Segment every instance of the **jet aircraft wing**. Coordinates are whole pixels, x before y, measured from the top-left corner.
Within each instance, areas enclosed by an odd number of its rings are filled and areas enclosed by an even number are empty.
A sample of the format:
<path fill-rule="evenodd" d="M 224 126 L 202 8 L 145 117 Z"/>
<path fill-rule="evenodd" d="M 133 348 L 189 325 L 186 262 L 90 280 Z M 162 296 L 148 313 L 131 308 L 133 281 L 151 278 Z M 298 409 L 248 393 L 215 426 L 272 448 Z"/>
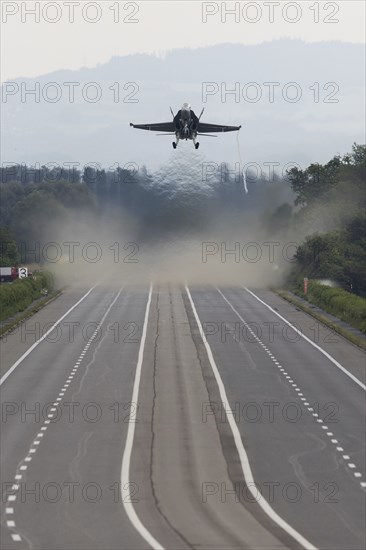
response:
<path fill-rule="evenodd" d="M 222 125 L 214 124 L 199 122 L 197 130 L 198 130 L 198 133 L 213 133 L 226 132 L 239 130 L 242 126 L 236 126 Z"/>
<path fill-rule="evenodd" d="M 169 121 L 171 122 L 156 123 L 144 124 L 136 124 L 130 123 L 130 126 L 133 126 L 134 128 L 152 131 L 167 132 L 175 132 L 176 129 L 173 121 Z"/>

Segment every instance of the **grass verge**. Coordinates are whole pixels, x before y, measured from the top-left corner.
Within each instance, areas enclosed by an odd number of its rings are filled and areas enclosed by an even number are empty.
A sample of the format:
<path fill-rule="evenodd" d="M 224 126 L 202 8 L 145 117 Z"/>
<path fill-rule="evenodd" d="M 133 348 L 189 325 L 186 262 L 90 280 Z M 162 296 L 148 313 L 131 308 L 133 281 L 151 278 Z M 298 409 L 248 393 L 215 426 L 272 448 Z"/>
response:
<path fill-rule="evenodd" d="M 6 334 L 13 331 L 16 328 L 23 322 L 32 316 L 39 311 L 49 303 L 54 300 L 62 294 L 62 290 L 53 290 L 48 296 L 38 300 L 34 305 L 27 308 L 23 313 L 17 314 L 15 318 L 11 319 L 0 328 L 0 337 L 2 337 Z"/>
<path fill-rule="evenodd" d="M 10 283 L 2 283 L 0 286 L 0 322 L 5 321 L 20 312 L 24 311 L 36 300 L 43 297 L 43 290 L 45 289 L 49 292 L 53 291 L 53 278 L 52 274 L 46 271 L 42 271 L 29 278 L 16 280 Z"/>
<path fill-rule="evenodd" d="M 286 300 L 328 327 L 329 328 L 344 337 L 352 343 L 366 350 L 366 339 L 351 332 L 338 324 L 334 323 L 328 318 L 320 313 L 316 312 L 311 308 L 309 302 L 309 307 L 300 300 L 295 297 L 287 291 L 280 289 L 274 289 L 275 292 L 284 299 Z"/>

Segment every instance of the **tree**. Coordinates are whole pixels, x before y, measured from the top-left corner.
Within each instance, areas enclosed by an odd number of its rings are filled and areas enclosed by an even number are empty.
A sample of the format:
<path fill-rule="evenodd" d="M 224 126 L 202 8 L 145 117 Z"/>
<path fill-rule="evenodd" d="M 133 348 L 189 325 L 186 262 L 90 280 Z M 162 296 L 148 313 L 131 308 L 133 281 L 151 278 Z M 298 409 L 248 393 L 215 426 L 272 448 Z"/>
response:
<path fill-rule="evenodd" d="M 5 227 L 0 229 L 0 263 L 2 267 L 6 267 L 17 266 L 19 262 L 19 254 L 17 244 L 9 228 Z"/>
<path fill-rule="evenodd" d="M 339 169 L 341 165 L 341 161 L 340 157 L 336 156 L 325 165 L 317 164 L 311 164 L 307 169 L 302 170 L 295 167 L 288 171 L 287 174 L 292 189 L 296 195 L 295 201 L 295 205 L 299 205 L 308 206 L 317 200 L 330 190 L 336 183 L 339 177 Z"/>

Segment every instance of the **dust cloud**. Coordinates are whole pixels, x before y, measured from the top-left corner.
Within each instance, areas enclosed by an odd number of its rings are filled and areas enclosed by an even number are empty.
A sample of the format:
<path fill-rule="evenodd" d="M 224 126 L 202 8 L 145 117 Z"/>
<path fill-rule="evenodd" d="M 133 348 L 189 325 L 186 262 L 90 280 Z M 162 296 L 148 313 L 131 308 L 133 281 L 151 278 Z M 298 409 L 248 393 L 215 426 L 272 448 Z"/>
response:
<path fill-rule="evenodd" d="M 111 197 L 107 189 L 104 194 L 94 195 L 95 206 L 93 210 L 76 211 L 71 208 L 65 209 L 61 218 L 48 222 L 47 230 L 40 243 L 43 264 L 55 274 L 57 287 L 91 285 L 101 280 L 108 280 L 108 285 L 135 284 L 154 282 L 169 282 L 195 284 L 248 285 L 252 287 L 263 287 L 280 284 L 291 264 L 295 250 L 294 240 L 285 237 L 287 229 L 280 226 L 273 230 L 271 218 L 281 204 L 292 199 L 288 184 L 280 181 L 270 182 L 264 178 L 247 182 L 249 191 L 247 195 L 241 174 L 225 171 L 220 163 L 215 163 L 182 148 L 178 156 L 175 152 L 169 163 L 148 176 L 146 170 L 141 177 L 127 184 L 122 183 L 118 193 Z M 278 226 L 278 215 L 274 223 Z"/>

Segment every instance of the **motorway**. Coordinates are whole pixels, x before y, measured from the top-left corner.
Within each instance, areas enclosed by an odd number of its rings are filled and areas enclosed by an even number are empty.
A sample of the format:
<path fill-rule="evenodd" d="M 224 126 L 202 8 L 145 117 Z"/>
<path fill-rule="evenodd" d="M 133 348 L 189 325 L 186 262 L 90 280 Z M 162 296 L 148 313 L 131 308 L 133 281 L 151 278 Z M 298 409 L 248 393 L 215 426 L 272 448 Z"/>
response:
<path fill-rule="evenodd" d="M 365 548 L 365 353 L 268 290 L 160 283 L 120 287 L 103 283 L 91 288 L 69 290 L 1 340 L 1 475 L 2 481 L 1 548 L 6 549 L 278 549 L 307 548 L 356 550 Z"/>

